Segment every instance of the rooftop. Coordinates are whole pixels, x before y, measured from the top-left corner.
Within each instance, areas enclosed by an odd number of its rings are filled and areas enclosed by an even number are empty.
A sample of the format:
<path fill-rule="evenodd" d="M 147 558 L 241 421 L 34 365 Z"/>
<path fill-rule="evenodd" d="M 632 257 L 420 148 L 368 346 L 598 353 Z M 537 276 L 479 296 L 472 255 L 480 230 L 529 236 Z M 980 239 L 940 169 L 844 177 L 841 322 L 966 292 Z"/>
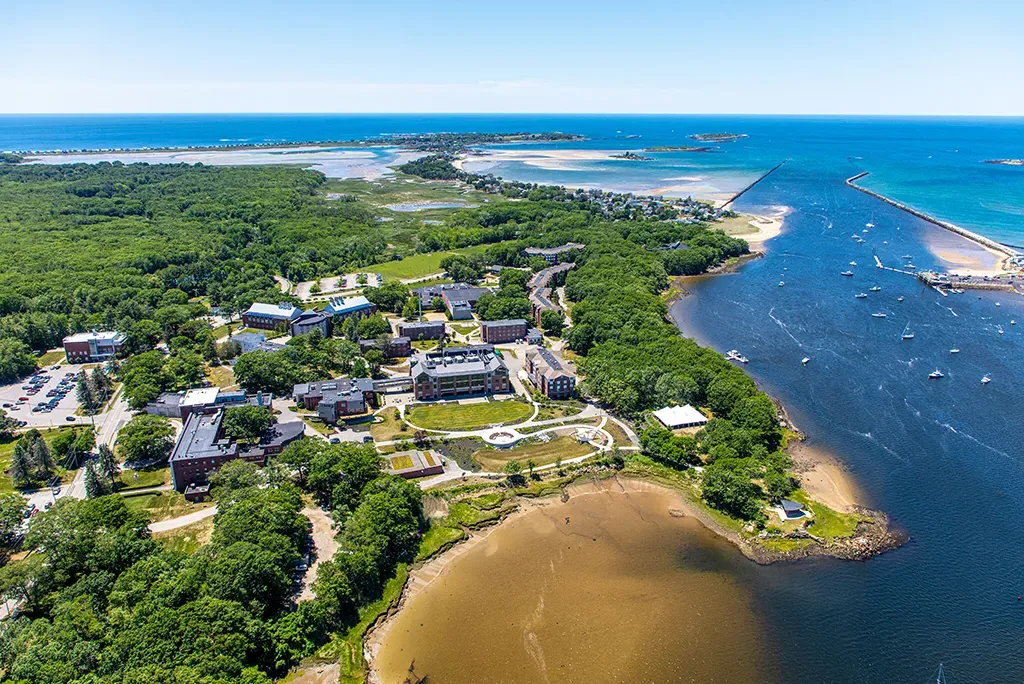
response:
<path fill-rule="evenodd" d="M 433 351 L 425 353 L 416 353 L 410 362 L 410 374 L 414 377 L 425 374 L 437 377 L 450 376 L 459 376 L 476 373 L 485 373 L 494 371 L 505 367 L 503 360 L 493 353 L 493 347 L 485 345 L 470 347 L 451 348 L 441 351 Z"/>
<path fill-rule="evenodd" d="M 90 331 L 86 332 L 76 333 L 62 339 L 64 343 L 72 342 L 107 341 L 105 342 L 119 343 L 124 341 L 126 336 L 121 333 L 112 331 Z"/>
<path fill-rule="evenodd" d="M 526 325 L 527 321 L 524 319 L 503 319 L 505 320 L 487 321 L 483 321 L 480 323 L 481 327 L 503 326 L 518 325 Z"/>
<path fill-rule="evenodd" d="M 560 246 L 552 248 L 545 248 L 529 247 L 524 250 L 526 254 L 533 255 L 540 255 L 551 256 L 575 249 L 582 249 L 586 246 L 582 244 L 570 242 Z"/>
<path fill-rule="evenodd" d="M 245 313 L 254 315 L 285 319 L 290 319 L 297 316 L 302 312 L 295 305 L 285 302 L 277 304 L 271 304 L 254 302 Z"/>
<path fill-rule="evenodd" d="M 183 431 L 170 457 L 170 461 L 183 460 L 219 455 L 233 454 L 237 452 L 236 446 L 226 439 L 219 439 L 220 426 L 224 415 L 223 410 L 212 414 L 191 414 L 186 421 Z"/>
<path fill-rule="evenodd" d="M 219 391 L 219 387 L 211 387 L 207 388 L 200 388 L 187 390 L 179 403 L 183 406 L 189 406 L 211 404 L 216 402 Z"/>
<path fill-rule="evenodd" d="M 329 304 L 323 311 L 329 315 L 335 315 L 368 308 L 372 306 L 368 299 L 363 295 L 350 297 L 339 297 L 331 299 Z"/>
<path fill-rule="evenodd" d="M 661 422 L 668 427 L 672 427 L 697 424 L 703 424 L 708 422 L 707 418 L 695 408 L 689 405 L 677 406 L 665 407 L 654 412 L 655 417 Z"/>

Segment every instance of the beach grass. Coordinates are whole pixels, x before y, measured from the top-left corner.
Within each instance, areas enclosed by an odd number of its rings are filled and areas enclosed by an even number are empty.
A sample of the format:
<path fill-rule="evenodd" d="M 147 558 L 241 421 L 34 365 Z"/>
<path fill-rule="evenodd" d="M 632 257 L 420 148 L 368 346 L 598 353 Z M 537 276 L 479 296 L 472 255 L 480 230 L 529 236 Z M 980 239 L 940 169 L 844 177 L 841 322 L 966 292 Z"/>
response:
<path fill-rule="evenodd" d="M 439 430 L 471 430 L 491 426 L 520 422 L 529 418 L 533 413 L 532 405 L 512 400 L 481 402 L 470 404 L 438 404 L 414 406 L 406 410 L 406 418 L 409 423 L 420 428 Z"/>

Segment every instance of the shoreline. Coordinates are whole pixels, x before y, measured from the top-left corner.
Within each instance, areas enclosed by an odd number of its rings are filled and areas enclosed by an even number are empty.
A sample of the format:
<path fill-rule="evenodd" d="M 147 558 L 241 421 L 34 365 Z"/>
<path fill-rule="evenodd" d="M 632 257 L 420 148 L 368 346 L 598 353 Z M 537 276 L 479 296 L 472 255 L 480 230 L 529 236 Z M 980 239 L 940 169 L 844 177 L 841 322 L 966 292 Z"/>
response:
<path fill-rule="evenodd" d="M 874 191 L 858 185 L 857 181 L 867 177 L 871 172 L 864 171 L 846 179 L 845 184 L 850 187 L 956 235 L 978 246 L 997 258 L 997 267 L 991 269 L 981 268 L 969 268 L 949 269 L 949 271 L 967 275 L 990 276 L 1014 272 L 1012 266 L 1014 257 L 1021 256 L 1016 250 L 996 241 L 954 224 L 934 217 L 924 212 Z M 948 257 L 956 253 L 943 251 L 934 247 L 932 242 L 926 239 L 927 247 L 935 257 L 947 263 L 957 263 Z"/>
<path fill-rule="evenodd" d="M 828 556 L 848 560 L 865 560 L 902 545 L 906 536 L 891 531 L 887 517 L 882 513 L 865 508 L 855 501 L 847 502 L 850 510 L 872 520 L 859 523 L 857 532 L 844 544 L 812 542 L 806 546 L 785 551 L 772 551 L 754 544 L 740 533 L 724 527 L 680 486 L 660 480 L 655 474 L 627 470 L 622 474 L 585 471 L 560 489 L 560 493 L 539 497 L 515 496 L 515 507 L 507 514 L 478 529 L 464 529 L 468 536 L 446 548 L 417 567 L 410 568 L 406 582 L 397 600 L 378 616 L 363 636 L 362 653 L 367 666 L 367 684 L 384 684 L 376 664 L 376 660 L 392 627 L 403 608 L 439 580 L 443 582 L 448 569 L 462 557 L 486 541 L 508 521 L 519 519 L 539 509 L 557 506 L 575 497 L 603 494 L 626 494 L 656 491 L 670 495 L 675 506 L 667 512 L 674 517 L 692 517 L 712 533 L 728 541 L 749 560 L 762 565 L 814 556 Z M 841 470 L 838 474 L 837 488 L 848 496 L 856 493 Z M 820 458 L 820 452 L 814 452 L 806 457 L 820 465 L 826 461 Z M 861 528 L 883 526 L 881 536 Z"/>

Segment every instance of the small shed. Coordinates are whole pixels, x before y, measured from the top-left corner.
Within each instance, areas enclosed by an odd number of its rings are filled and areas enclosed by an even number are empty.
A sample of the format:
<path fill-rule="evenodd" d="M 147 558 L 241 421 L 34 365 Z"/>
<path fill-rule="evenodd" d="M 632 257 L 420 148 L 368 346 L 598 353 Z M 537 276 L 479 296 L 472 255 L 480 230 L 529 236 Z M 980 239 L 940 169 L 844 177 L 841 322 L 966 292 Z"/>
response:
<path fill-rule="evenodd" d="M 781 502 L 781 507 L 786 518 L 789 519 L 798 519 L 806 515 L 803 505 L 795 501 L 787 499 L 783 499 Z"/>
<path fill-rule="evenodd" d="M 654 412 L 654 416 L 664 425 L 670 429 L 700 427 L 706 424 L 708 420 L 700 411 L 689 405 L 682 406 L 673 406 L 660 409 Z"/>

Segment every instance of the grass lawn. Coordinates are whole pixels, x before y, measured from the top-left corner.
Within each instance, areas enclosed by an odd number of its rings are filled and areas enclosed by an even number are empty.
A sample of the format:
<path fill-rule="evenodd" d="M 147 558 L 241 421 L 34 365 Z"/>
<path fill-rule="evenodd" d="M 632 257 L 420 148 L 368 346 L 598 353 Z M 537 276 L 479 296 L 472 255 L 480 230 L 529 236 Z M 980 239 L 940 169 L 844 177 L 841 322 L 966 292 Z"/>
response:
<path fill-rule="evenodd" d="M 191 554 L 210 541 L 213 529 L 213 517 L 209 517 L 192 524 L 172 530 L 153 534 L 153 538 L 168 551 Z"/>
<path fill-rule="evenodd" d="M 406 418 L 413 425 L 427 429 L 463 431 L 482 428 L 491 425 L 515 423 L 528 419 L 533 413 L 533 405 L 511 400 L 467 404 L 421 405 L 407 409 Z"/>
<path fill-rule="evenodd" d="M 45 367 L 55 365 L 65 361 L 65 354 L 63 350 L 51 350 L 36 358 L 37 364 L 41 367 Z"/>
<path fill-rule="evenodd" d="M 712 228 L 721 230 L 727 234 L 733 236 L 740 236 L 757 232 L 759 230 L 754 226 L 750 225 L 751 216 L 742 214 L 736 217 L 722 219 L 711 224 Z"/>
<path fill-rule="evenodd" d="M 615 446 L 633 446 L 633 444 L 624 430 L 616 423 L 610 420 L 605 423 L 604 429 L 613 437 Z"/>
<path fill-rule="evenodd" d="M 233 327 L 239 325 L 236 323 L 232 324 L 227 324 L 223 325 L 213 328 L 212 332 L 214 340 L 219 340 L 227 336 L 229 332 Z"/>
<path fill-rule="evenodd" d="M 412 432 L 406 425 L 406 431 L 401 431 L 404 424 L 401 420 L 395 418 L 396 409 L 388 408 L 375 415 L 382 422 L 375 422 L 371 424 L 369 430 L 371 435 L 376 442 L 390 441 L 400 436 L 407 436 L 411 438 Z"/>
<path fill-rule="evenodd" d="M 569 417 L 579 414 L 584 408 L 583 404 L 576 402 L 560 402 L 558 403 L 549 403 L 541 404 L 539 410 L 537 418 L 538 421 Z"/>
<path fill-rule="evenodd" d="M 212 506 L 212 502 L 197 503 L 193 504 L 186 501 L 183 495 L 174 491 L 159 491 L 139 494 L 126 493 L 122 494 L 127 506 L 134 510 L 144 512 L 154 522 L 171 519 Z"/>
<path fill-rule="evenodd" d="M 440 263 L 444 257 L 453 254 L 472 254 L 484 252 L 489 245 L 479 245 L 472 247 L 455 250 L 412 255 L 400 260 L 383 263 L 366 267 L 365 271 L 377 273 L 388 279 L 406 279 L 419 278 L 429 275 L 443 272 Z"/>
<path fill-rule="evenodd" d="M 790 498 L 808 507 L 814 514 L 813 522 L 806 530 L 815 536 L 824 539 L 850 538 L 861 519 L 858 515 L 837 512 L 820 503 L 809 498 L 801 489 L 792 494 Z"/>
<path fill-rule="evenodd" d="M 119 491 L 128 491 L 136 489 L 142 489 L 155 487 L 170 483 L 170 467 L 163 467 L 161 468 L 153 468 L 142 470 L 122 470 L 118 478 L 121 484 Z"/>
<path fill-rule="evenodd" d="M 317 416 L 303 416 L 302 421 L 321 434 L 326 436 L 334 433 L 334 429 Z"/>
<path fill-rule="evenodd" d="M 14 486 L 9 474 L 9 470 L 15 446 L 20 436 L 0 441 L 0 477 L 0 493 L 14 491 Z M 45 429 L 40 431 L 47 445 L 51 445 L 53 439 L 60 431 L 74 428 L 57 428 L 53 429 Z M 61 477 L 62 482 L 70 479 L 69 474 L 73 475 L 74 471 L 68 471 L 58 465 L 55 470 L 55 474 Z M 41 485 L 46 483 L 37 483 Z"/>
<path fill-rule="evenodd" d="M 451 327 L 460 334 L 467 335 L 479 329 L 480 326 L 477 324 L 464 324 L 452 323 Z"/>
<path fill-rule="evenodd" d="M 592 446 L 577 442 L 573 437 L 565 436 L 559 436 L 547 442 L 539 442 L 506 449 L 496 449 L 488 448 L 482 449 L 473 454 L 473 458 L 486 470 L 499 473 L 509 461 L 518 460 L 526 471 L 526 462 L 532 459 L 537 466 L 552 464 L 560 457 L 562 461 L 586 455 L 594 450 Z"/>
<path fill-rule="evenodd" d="M 236 384 L 232 367 L 226 364 L 219 366 L 208 366 L 205 371 L 206 375 L 211 383 L 222 389 L 232 387 Z"/>

